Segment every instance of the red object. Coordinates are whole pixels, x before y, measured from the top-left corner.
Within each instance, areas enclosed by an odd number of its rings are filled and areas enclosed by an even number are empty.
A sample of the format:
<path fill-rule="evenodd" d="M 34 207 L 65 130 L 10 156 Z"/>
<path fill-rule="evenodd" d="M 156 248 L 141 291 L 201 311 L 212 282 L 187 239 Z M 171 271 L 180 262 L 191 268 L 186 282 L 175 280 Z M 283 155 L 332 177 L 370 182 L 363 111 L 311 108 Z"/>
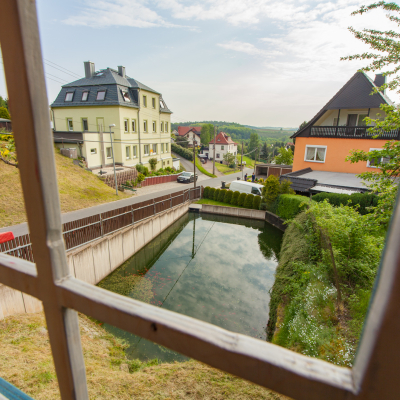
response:
<path fill-rule="evenodd" d="M 3 232 L 5 233 L 0 233 L 0 243 L 4 243 L 6 242 L 14 239 L 14 234 L 11 232 Z"/>

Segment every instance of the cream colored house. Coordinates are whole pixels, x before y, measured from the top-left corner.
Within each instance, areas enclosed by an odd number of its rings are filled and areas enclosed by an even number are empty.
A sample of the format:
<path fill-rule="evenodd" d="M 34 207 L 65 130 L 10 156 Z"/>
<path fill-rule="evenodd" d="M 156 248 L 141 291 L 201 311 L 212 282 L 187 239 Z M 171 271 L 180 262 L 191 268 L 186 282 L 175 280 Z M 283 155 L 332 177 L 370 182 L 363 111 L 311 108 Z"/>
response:
<path fill-rule="evenodd" d="M 88 168 L 93 169 L 112 165 L 112 158 L 110 138 L 110 124 L 116 124 L 111 128 L 113 140 L 116 165 L 133 166 L 139 163 L 148 166 L 149 158 L 158 158 L 157 168 L 172 166 L 171 147 L 171 127 L 170 118 L 171 112 L 166 105 L 161 94 L 126 75 L 125 67 L 119 66 L 118 71 L 109 68 L 95 72 L 94 62 L 85 62 L 85 77 L 63 86 L 59 94 L 51 107 L 51 117 L 53 125 L 54 139 L 57 147 L 77 147 L 79 155 L 85 158 Z"/>

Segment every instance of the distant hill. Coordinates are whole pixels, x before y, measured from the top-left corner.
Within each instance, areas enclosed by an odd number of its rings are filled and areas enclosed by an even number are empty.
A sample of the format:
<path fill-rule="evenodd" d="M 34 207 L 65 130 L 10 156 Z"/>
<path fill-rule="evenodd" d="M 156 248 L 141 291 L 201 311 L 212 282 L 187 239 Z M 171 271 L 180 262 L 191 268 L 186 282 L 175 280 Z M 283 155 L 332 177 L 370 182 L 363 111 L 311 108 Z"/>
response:
<path fill-rule="evenodd" d="M 257 133 L 262 141 L 265 141 L 269 143 L 280 142 L 288 142 L 293 140 L 289 137 L 298 129 L 290 128 L 285 129 L 281 128 L 261 128 L 243 125 L 237 123 L 222 121 L 193 121 L 189 122 L 173 123 L 171 125 L 173 130 L 178 128 L 178 126 L 199 126 L 210 123 L 217 126 L 218 131 L 223 131 L 231 135 L 233 139 L 237 141 L 244 140 L 249 140 L 251 133 Z"/>
<path fill-rule="evenodd" d="M 258 127 L 254 126 L 244 125 L 244 126 L 252 129 L 261 130 L 282 130 L 280 129 L 287 131 L 296 131 L 299 129 L 297 128 L 274 127 L 267 127 L 269 126 L 263 127 Z"/>

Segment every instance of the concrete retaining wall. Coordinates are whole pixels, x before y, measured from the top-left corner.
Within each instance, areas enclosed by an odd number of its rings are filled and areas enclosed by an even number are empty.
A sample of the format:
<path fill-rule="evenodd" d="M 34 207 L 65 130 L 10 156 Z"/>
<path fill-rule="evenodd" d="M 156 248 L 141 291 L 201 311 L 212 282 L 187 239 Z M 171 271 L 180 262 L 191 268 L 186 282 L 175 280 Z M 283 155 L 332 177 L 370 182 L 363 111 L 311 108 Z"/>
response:
<path fill-rule="evenodd" d="M 94 284 L 99 282 L 156 237 L 189 210 L 189 203 L 185 203 L 138 223 L 134 225 L 118 231 L 77 249 L 67 252 L 67 262 L 70 267 L 71 274 L 75 277 L 89 283 Z M 17 314 L 30 313 L 42 311 L 42 303 L 34 297 L 0 284 L 0 320 L 8 316 Z"/>

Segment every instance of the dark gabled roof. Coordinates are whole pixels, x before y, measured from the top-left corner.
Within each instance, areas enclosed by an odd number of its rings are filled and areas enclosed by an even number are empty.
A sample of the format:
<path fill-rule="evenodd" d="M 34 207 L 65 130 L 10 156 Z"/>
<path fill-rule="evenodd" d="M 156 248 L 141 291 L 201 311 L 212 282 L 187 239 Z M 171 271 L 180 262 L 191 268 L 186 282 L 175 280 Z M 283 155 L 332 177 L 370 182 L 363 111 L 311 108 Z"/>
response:
<path fill-rule="evenodd" d="M 83 143 L 83 134 L 84 133 L 80 132 L 60 131 L 58 132 L 53 131 L 53 136 L 55 144 L 56 143 Z"/>
<path fill-rule="evenodd" d="M 357 109 L 379 108 L 381 104 L 386 104 L 393 105 L 392 101 L 384 94 L 380 92 L 371 95 L 371 92 L 377 87 L 374 83 L 367 75 L 362 72 L 357 72 L 314 117 L 309 123 L 292 135 L 291 139 L 301 135 L 310 129 L 310 128 L 326 111 L 334 109 Z"/>

